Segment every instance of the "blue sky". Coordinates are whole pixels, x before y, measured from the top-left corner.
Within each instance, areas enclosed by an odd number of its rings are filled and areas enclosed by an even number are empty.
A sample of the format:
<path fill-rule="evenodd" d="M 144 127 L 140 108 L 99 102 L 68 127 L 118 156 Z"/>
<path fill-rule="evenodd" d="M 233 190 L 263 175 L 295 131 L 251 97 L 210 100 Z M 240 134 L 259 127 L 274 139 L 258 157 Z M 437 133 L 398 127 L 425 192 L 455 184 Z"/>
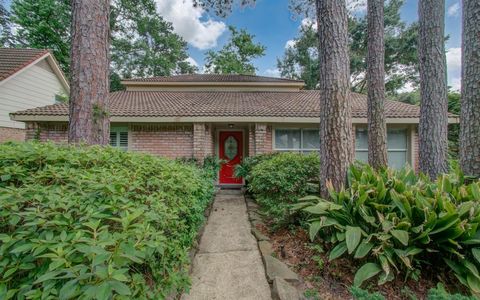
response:
<path fill-rule="evenodd" d="M 265 56 L 255 61 L 259 75 L 279 75 L 276 71 L 276 60 L 283 55 L 286 43 L 296 36 L 302 19 L 294 19 L 288 9 L 289 0 L 257 0 L 257 4 L 253 7 L 248 7 L 241 9 L 237 8 L 231 15 L 224 19 L 220 19 L 203 12 L 200 18 L 200 22 L 215 21 L 245 29 L 256 36 L 256 40 L 267 47 Z M 461 0 L 446 0 L 446 34 L 450 37 L 445 46 L 449 50 L 447 54 L 449 83 L 453 88 L 458 89 L 460 85 L 461 53 Z M 406 0 L 401 12 L 402 19 L 409 23 L 418 20 L 417 0 Z M 203 64 L 205 49 L 200 49 L 190 43 L 189 51 L 191 56 L 201 68 Z M 229 33 L 225 31 L 216 39 L 217 45 L 209 49 L 219 49 L 226 41 Z M 177 6 L 187 6 L 189 1 L 173 0 Z M 356 13 L 364 13 L 363 6 L 359 6 Z M 163 3 L 172 2 L 171 0 L 156 0 Z M 175 28 L 176 22 L 172 20 Z"/>
<path fill-rule="evenodd" d="M 276 70 L 276 60 L 283 55 L 286 43 L 295 37 L 301 22 L 301 18 L 293 18 L 292 14 L 288 9 L 289 0 L 257 0 L 255 7 L 236 8 L 232 14 L 225 18 L 219 18 L 199 8 L 193 8 L 191 0 L 155 0 L 160 13 L 167 20 L 173 23 L 174 30 L 188 42 L 191 61 L 198 65 L 201 70 L 204 64 L 204 53 L 210 49 L 220 49 L 228 39 L 227 25 L 233 25 L 239 28 L 243 28 L 257 37 L 254 39 L 267 47 L 265 56 L 254 61 L 258 69 L 257 75 L 278 76 L 278 70 Z M 455 89 L 460 88 L 461 64 L 461 0 L 446 0 L 446 33 L 450 39 L 446 42 L 447 53 L 448 75 L 449 84 Z M 417 7 L 418 0 L 405 0 L 401 15 L 406 22 L 412 22 L 418 19 Z M 360 5 L 355 8 L 355 13 L 365 13 L 364 7 Z M 11 0 L 7 0 L 7 5 Z M 355 0 L 346 0 L 350 2 Z"/>

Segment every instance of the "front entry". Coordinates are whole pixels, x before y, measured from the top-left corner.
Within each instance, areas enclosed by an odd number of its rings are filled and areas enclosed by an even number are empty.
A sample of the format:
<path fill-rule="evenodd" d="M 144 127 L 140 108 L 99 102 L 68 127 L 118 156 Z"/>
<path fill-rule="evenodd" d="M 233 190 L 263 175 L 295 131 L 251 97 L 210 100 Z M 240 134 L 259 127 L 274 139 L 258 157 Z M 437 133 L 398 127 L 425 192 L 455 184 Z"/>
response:
<path fill-rule="evenodd" d="M 219 158 L 225 162 L 221 166 L 219 177 L 219 184 L 242 184 L 243 182 L 242 178 L 238 178 L 234 177 L 234 172 L 235 166 L 241 163 L 243 158 L 243 131 L 221 131 L 219 134 Z"/>

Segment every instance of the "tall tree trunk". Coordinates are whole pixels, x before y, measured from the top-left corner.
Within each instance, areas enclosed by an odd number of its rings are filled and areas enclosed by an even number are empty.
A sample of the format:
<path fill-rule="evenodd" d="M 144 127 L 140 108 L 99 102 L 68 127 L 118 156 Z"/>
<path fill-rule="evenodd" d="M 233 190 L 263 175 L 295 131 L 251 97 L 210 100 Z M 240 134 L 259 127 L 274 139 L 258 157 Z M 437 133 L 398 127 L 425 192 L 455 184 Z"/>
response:
<path fill-rule="evenodd" d="M 480 177 L 480 2 L 477 0 L 464 0 L 463 5 L 463 25 L 462 78 L 461 112 L 460 125 L 460 164 L 465 174 L 472 176 Z"/>
<path fill-rule="evenodd" d="M 384 58 L 385 54 L 384 37 L 384 0 L 368 0 L 368 10 L 367 14 L 368 22 L 368 43 L 367 66 L 368 98 L 368 161 L 376 170 L 388 165 L 386 142 L 386 123 L 384 110 L 385 94 L 385 81 Z"/>
<path fill-rule="evenodd" d="M 109 59 L 108 55 L 109 47 L 109 0 L 72 0 L 72 32 L 71 65 L 70 117 L 68 138 L 70 143 L 108 144 L 109 138 L 108 99 L 109 87 Z"/>
<path fill-rule="evenodd" d="M 419 130 L 419 166 L 421 171 L 427 174 L 432 178 L 436 178 L 438 175 L 447 171 L 448 137 L 447 133 L 448 129 L 448 110 L 447 87 L 445 44 L 444 27 L 445 11 L 445 0 L 433 0 L 423 1 L 419 1 L 419 51 L 420 83 L 421 106 Z"/>
<path fill-rule="evenodd" d="M 353 158 L 352 139 L 351 106 L 349 102 L 349 93 L 350 84 L 347 10 L 345 0 L 316 0 L 319 43 L 319 81 L 321 114 L 320 121 L 320 156 L 321 160 L 320 181 L 321 192 L 324 197 L 327 193 L 327 185 L 331 184 L 338 189 L 345 185 L 347 170 Z"/>

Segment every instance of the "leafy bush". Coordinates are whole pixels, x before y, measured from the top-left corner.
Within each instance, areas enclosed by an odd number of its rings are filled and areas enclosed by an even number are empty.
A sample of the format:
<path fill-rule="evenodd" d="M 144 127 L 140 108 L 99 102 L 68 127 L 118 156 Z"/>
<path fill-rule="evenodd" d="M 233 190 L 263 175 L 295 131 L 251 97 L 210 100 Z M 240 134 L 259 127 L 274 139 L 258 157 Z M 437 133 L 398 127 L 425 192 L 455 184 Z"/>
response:
<path fill-rule="evenodd" d="M 191 165 L 150 156 L 120 151 L 112 148 L 56 146 L 52 144 L 28 143 L 16 144 L 0 144 L 0 299 L 67 299 L 80 297 L 84 299 L 152 299 L 165 298 L 168 294 L 188 287 L 188 252 L 204 219 L 204 211 L 213 195 L 213 182 L 209 174 Z"/>
<path fill-rule="evenodd" d="M 433 183 L 425 176 L 416 176 L 412 170 L 407 169 L 399 171 L 387 170 L 376 172 L 370 167 L 358 165 L 351 167 L 348 175 L 349 189 L 337 191 L 330 187 L 330 196 L 328 200 L 312 196 L 305 197 L 294 209 L 302 209 L 310 214 L 310 236 L 313 240 L 317 234 L 335 246 L 330 253 L 329 259 L 333 260 L 347 253 L 365 264 L 356 271 L 354 285 L 359 286 L 367 279 L 379 275 L 379 285 L 392 280 L 395 273 L 404 272 L 408 275 L 416 275 L 424 262 L 435 265 L 444 260 L 461 282 L 470 288 L 473 293 L 480 294 L 480 276 L 478 270 L 480 263 L 480 234 L 478 228 L 480 221 L 480 181 L 464 184 L 464 177 L 460 172 L 442 176 Z"/>
<path fill-rule="evenodd" d="M 254 156 L 245 157 L 242 162 L 242 163 L 236 166 L 234 171 L 234 175 L 237 177 L 243 177 L 247 183 L 247 184 L 250 182 L 251 178 L 251 172 L 253 168 L 261 162 L 268 160 L 280 153 L 276 152 L 273 152 L 271 153 L 267 153 Z"/>
<path fill-rule="evenodd" d="M 358 300 L 385 300 L 385 298 L 384 296 L 377 292 L 372 294 L 367 291 L 362 289 L 358 287 L 352 286 L 349 290 L 352 295 L 353 299 Z"/>
<path fill-rule="evenodd" d="M 257 201 L 270 217 L 276 218 L 279 222 L 285 219 L 288 214 L 289 205 L 297 202 L 299 197 L 305 195 L 311 188 L 309 182 L 314 181 L 318 181 L 320 163 L 318 154 L 314 153 L 306 155 L 298 153 L 285 152 L 274 155 L 267 159 L 263 159 L 252 167 L 249 177 L 250 183 L 248 187 L 249 191 L 253 193 Z"/>

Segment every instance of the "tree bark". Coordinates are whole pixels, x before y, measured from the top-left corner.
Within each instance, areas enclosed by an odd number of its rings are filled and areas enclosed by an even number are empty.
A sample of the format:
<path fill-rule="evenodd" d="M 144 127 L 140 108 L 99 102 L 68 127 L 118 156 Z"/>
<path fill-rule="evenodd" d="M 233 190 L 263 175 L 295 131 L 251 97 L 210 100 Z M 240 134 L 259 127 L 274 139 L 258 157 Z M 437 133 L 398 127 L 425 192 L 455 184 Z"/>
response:
<path fill-rule="evenodd" d="M 460 163 L 464 173 L 471 176 L 480 177 L 480 2 L 477 0 L 464 0 L 463 4 L 462 69 L 462 88 L 461 105 L 460 128 Z"/>
<path fill-rule="evenodd" d="M 346 179 L 347 170 L 352 161 L 353 156 L 352 139 L 351 106 L 349 102 L 350 84 L 347 10 L 345 0 L 316 0 L 319 43 L 319 81 L 321 116 L 320 121 L 320 154 L 321 162 L 320 179 L 321 195 L 326 196 L 328 192 L 327 187 L 331 183 L 335 189 L 343 188 Z"/>
<path fill-rule="evenodd" d="M 109 0 L 72 0 L 72 36 L 71 59 L 71 82 L 69 124 L 69 131 L 68 135 L 69 143 L 81 143 L 106 145 L 109 141 L 109 118 L 108 114 L 109 74 L 109 59 L 108 55 L 109 47 Z"/>
<path fill-rule="evenodd" d="M 368 160 L 370 165 L 377 169 L 387 166 L 388 162 L 387 156 L 386 137 L 387 134 L 386 125 L 384 104 L 385 100 L 385 74 L 384 59 L 385 55 L 384 36 L 384 0 L 368 0 L 367 4 L 368 8 L 367 16 L 368 22 L 368 42 L 367 65 L 368 99 Z"/>
<path fill-rule="evenodd" d="M 442 173 L 447 172 L 448 137 L 447 133 L 448 129 L 448 110 L 447 87 L 444 25 L 445 13 L 445 0 L 430 0 L 428 1 L 419 1 L 419 48 L 420 92 L 421 97 L 420 112 L 419 137 L 419 162 L 420 171 L 427 174 L 433 179 Z"/>

